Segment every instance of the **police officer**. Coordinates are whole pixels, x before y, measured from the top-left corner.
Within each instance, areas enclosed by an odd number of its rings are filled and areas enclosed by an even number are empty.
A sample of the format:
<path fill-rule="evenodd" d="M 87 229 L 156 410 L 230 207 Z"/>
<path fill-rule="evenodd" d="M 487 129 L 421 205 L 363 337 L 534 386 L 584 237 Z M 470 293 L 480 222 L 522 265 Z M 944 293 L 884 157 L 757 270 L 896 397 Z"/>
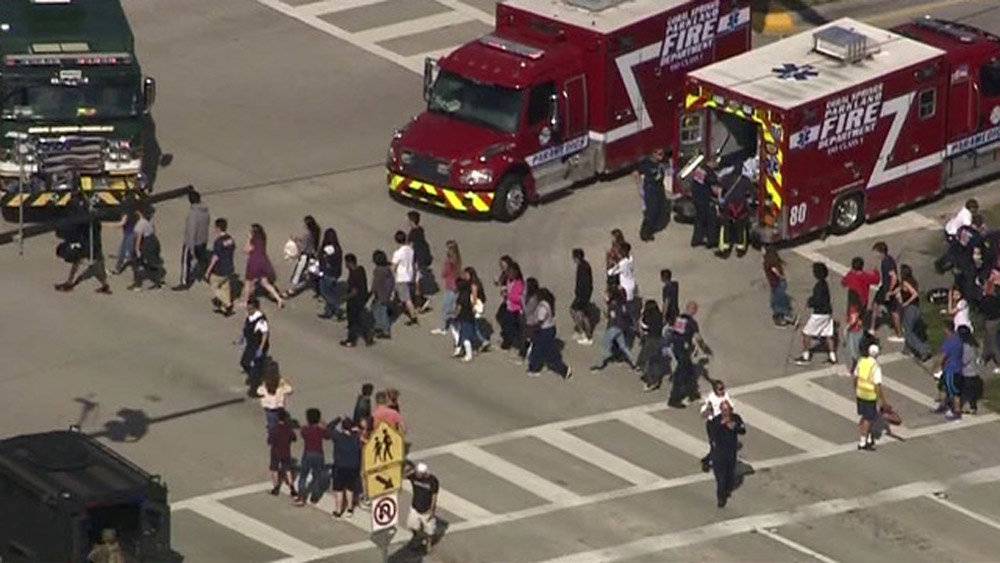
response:
<path fill-rule="evenodd" d="M 256 399 L 256 390 L 262 382 L 262 369 L 268 354 L 270 343 L 269 326 L 267 318 L 260 309 L 258 297 L 252 296 L 247 299 L 247 316 L 244 323 L 241 340 L 244 346 L 240 361 L 240 365 L 247 375 L 248 395 Z"/>
<path fill-rule="evenodd" d="M 734 413 L 731 404 L 725 401 L 721 406 L 722 412 L 721 419 L 713 428 L 714 435 L 712 441 L 711 462 L 716 482 L 717 506 L 723 509 L 737 484 L 737 477 L 736 472 L 737 464 L 738 436 L 746 433 L 745 426 L 740 416 Z"/>
<path fill-rule="evenodd" d="M 667 201 L 664 183 L 667 175 L 668 163 L 665 159 L 666 152 L 661 146 L 653 150 L 649 157 L 640 162 L 635 173 L 643 205 L 643 218 L 640 230 L 640 240 L 645 241 L 650 241 L 654 239 L 654 233 L 661 228 L 666 210 Z"/>
<path fill-rule="evenodd" d="M 690 246 L 694 247 L 703 245 L 711 247 L 715 237 L 716 225 L 715 210 L 713 209 L 714 189 L 717 182 L 717 177 L 713 169 L 704 163 L 695 170 L 692 179 L 692 187 L 691 191 L 692 199 L 695 209 L 695 218 Z"/>

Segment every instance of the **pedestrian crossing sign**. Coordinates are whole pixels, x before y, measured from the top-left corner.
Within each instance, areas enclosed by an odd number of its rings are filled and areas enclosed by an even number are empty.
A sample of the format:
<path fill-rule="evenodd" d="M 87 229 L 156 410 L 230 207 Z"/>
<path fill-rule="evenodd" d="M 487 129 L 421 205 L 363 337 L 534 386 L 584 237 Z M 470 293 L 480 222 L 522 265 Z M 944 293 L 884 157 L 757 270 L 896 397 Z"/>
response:
<path fill-rule="evenodd" d="M 365 445 L 363 451 L 363 469 L 365 474 L 396 465 L 401 467 L 404 461 L 404 439 L 402 434 L 389 424 L 383 421 L 379 423 Z"/>
<path fill-rule="evenodd" d="M 401 488 L 403 476 L 403 464 L 395 464 L 395 465 L 384 467 L 374 470 L 365 472 L 364 479 L 365 491 L 369 497 L 374 497 L 396 492 Z"/>

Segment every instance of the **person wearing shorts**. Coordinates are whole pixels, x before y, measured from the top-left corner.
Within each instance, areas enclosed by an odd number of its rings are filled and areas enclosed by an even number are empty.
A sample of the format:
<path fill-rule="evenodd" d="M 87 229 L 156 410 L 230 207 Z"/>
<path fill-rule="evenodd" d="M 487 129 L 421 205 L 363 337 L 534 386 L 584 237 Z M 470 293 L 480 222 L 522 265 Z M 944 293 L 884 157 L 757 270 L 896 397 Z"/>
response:
<path fill-rule="evenodd" d="M 875 440 L 872 431 L 872 426 L 879 417 L 878 403 L 884 404 L 882 389 L 882 371 L 876 359 L 880 351 L 877 344 L 872 344 L 867 347 L 864 354 L 858 361 L 854 371 L 856 394 L 857 413 L 860 417 L 859 424 L 859 435 L 858 450 L 875 450 Z"/>
<path fill-rule="evenodd" d="M 832 306 L 827 278 L 829 273 L 827 266 L 821 262 L 815 262 L 812 266 L 812 271 L 816 281 L 807 303 L 811 311 L 802 332 L 803 352 L 794 362 L 799 365 L 807 365 L 811 362 L 813 343 L 814 339 L 823 340 L 826 345 L 828 353 L 828 363 L 834 366 L 837 362 L 834 341 L 834 324 Z"/>
<path fill-rule="evenodd" d="M 407 517 L 407 526 L 413 534 L 411 542 L 418 541 L 429 555 L 432 546 L 432 542 L 437 530 L 436 504 L 439 487 L 438 479 L 429 470 L 428 466 L 424 463 L 419 463 L 405 476 L 411 481 L 413 493 L 411 507 Z"/>
<path fill-rule="evenodd" d="M 334 452 L 334 462 L 332 474 L 332 485 L 334 505 L 333 516 L 338 517 L 344 514 L 348 517 L 352 516 L 355 498 L 354 494 L 360 476 L 361 456 L 362 447 L 359 434 L 354 422 L 349 417 L 340 421 L 331 432 Z"/>

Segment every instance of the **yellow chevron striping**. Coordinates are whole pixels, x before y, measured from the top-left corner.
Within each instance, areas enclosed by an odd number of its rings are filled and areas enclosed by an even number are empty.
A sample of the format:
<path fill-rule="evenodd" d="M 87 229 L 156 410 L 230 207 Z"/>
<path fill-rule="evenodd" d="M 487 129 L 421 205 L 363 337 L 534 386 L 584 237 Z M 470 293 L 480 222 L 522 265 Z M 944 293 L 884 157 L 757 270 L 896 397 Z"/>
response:
<path fill-rule="evenodd" d="M 55 199 L 55 194 L 50 192 L 46 192 L 39 195 L 31 204 L 34 207 L 41 207 L 47 205 L 51 201 Z"/>
<path fill-rule="evenodd" d="M 72 194 L 70 193 L 65 193 L 59 200 L 56 204 L 58 206 L 67 206 L 72 199 Z"/>
<path fill-rule="evenodd" d="M 451 207 L 459 211 L 465 211 L 466 207 L 459 196 L 454 191 L 448 190 L 441 190 L 448 203 Z"/>
<path fill-rule="evenodd" d="M 22 201 L 28 199 L 29 194 L 16 194 L 8 201 L 7 205 L 10 207 L 19 207 Z"/>
<path fill-rule="evenodd" d="M 489 212 L 490 208 L 480 195 L 475 193 L 471 193 L 470 197 L 473 206 L 476 211 L 483 212 Z"/>
<path fill-rule="evenodd" d="M 106 204 L 111 206 L 118 205 L 118 199 L 112 194 L 108 192 L 104 191 L 96 192 L 97 197 Z"/>
<path fill-rule="evenodd" d="M 405 177 L 398 175 L 393 175 L 390 180 L 390 189 L 397 190 L 401 184 L 405 181 Z"/>

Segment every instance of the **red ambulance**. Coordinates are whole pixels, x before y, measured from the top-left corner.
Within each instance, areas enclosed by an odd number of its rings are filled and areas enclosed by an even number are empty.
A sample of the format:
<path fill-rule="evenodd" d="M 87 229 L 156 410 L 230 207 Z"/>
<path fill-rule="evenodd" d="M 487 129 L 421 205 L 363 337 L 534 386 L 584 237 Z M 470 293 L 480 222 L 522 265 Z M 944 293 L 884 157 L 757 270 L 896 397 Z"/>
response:
<path fill-rule="evenodd" d="M 846 18 L 688 73 L 685 114 L 676 133 L 682 177 L 707 164 L 729 172 L 729 182 L 741 174 L 754 179 L 755 226 L 762 242 L 785 241 L 824 229 L 839 235 L 856 228 L 866 221 L 933 197 L 946 190 L 1000 173 L 1000 38 L 967 25 L 926 18 L 888 31 Z"/>
<path fill-rule="evenodd" d="M 630 167 L 656 147 L 667 145 L 681 111 L 684 72 L 745 51 L 750 47 L 750 0 L 510 0 L 497 5 L 495 31 L 463 46 L 437 62 L 429 60 L 425 73 L 426 110 L 394 134 L 387 154 L 388 188 L 394 195 L 466 214 L 489 216 L 506 221 L 518 218 L 528 204 L 582 181 Z"/>

